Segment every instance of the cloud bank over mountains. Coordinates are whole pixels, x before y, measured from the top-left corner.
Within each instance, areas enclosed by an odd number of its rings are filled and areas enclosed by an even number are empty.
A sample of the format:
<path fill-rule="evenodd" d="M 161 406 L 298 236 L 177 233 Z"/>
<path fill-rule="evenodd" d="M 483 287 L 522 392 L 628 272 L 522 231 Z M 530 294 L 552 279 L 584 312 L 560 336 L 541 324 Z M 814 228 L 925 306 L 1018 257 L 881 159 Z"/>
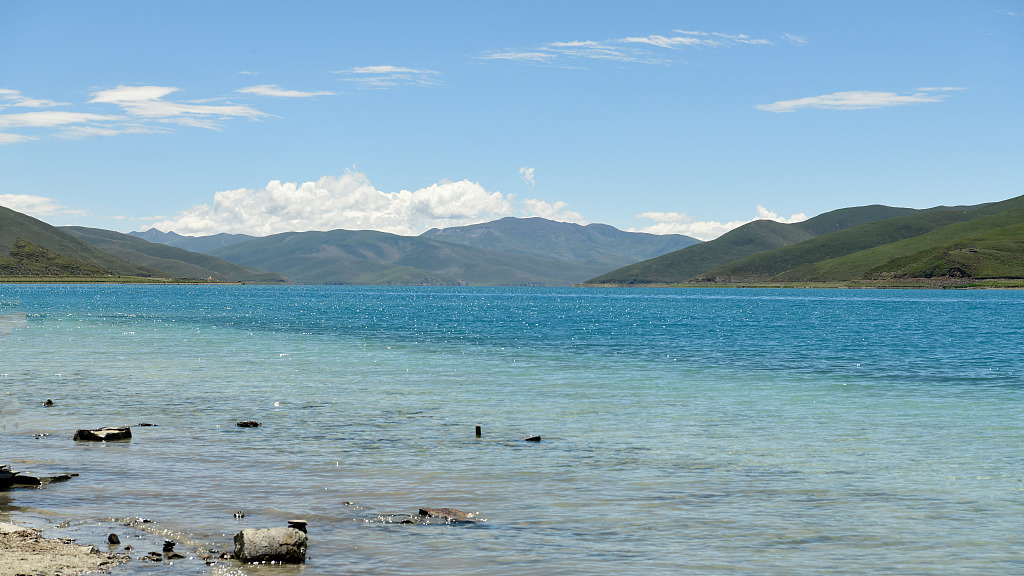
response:
<path fill-rule="evenodd" d="M 533 199 L 517 200 L 514 195 L 488 191 L 478 183 L 467 180 L 441 182 L 413 191 L 386 192 L 376 189 L 364 173 L 350 171 L 339 177 L 329 176 L 301 184 L 274 180 L 259 190 L 244 188 L 214 193 L 213 203 L 193 206 L 174 218 L 153 223 L 151 227 L 186 235 L 206 235 L 224 232 L 262 236 L 284 232 L 339 229 L 383 231 L 403 235 L 417 235 L 431 228 L 457 226 L 489 221 L 508 216 L 538 216 L 565 221 L 583 222 L 582 215 L 569 210 L 564 202 L 549 203 Z"/>
<path fill-rule="evenodd" d="M 534 198 L 519 199 L 513 194 L 487 190 L 480 184 L 469 180 L 443 181 L 412 191 L 385 192 L 377 189 L 364 173 L 349 171 L 341 176 L 328 176 L 301 184 L 274 180 L 258 190 L 246 188 L 216 192 L 211 203 L 196 204 L 171 218 L 155 217 L 140 229 L 154 228 L 194 236 L 235 233 L 263 236 L 286 232 L 323 231 L 339 229 L 384 231 L 400 235 L 416 236 L 430 229 L 469 225 L 510 217 L 535 217 L 587 225 L 589 219 L 563 201 L 550 202 Z M 643 227 L 630 227 L 626 231 L 659 234 L 681 234 L 707 241 L 754 220 L 767 219 L 783 223 L 799 222 L 808 219 L 804 213 L 783 217 L 759 205 L 755 217 L 727 222 L 697 220 L 683 212 L 643 212 L 635 218 L 656 222 Z M 65 206 L 53 198 L 21 194 L 0 194 L 0 205 L 41 219 L 86 215 L 88 211 Z M 113 220 L 140 220 L 123 216 L 113 216 Z"/>
<path fill-rule="evenodd" d="M 199 204 L 184 211 L 176 217 L 152 223 L 150 227 L 186 235 L 200 236 L 221 233 L 241 233 L 259 236 L 288 232 L 341 229 L 356 230 L 375 230 L 410 236 L 418 235 L 432 228 L 462 226 L 491 221 L 505 217 L 540 217 L 557 221 L 588 224 L 588 220 L 563 201 L 550 202 L 487 190 L 478 183 L 467 180 L 439 182 L 413 191 L 386 192 L 376 189 L 364 173 L 350 171 L 339 177 L 328 176 L 301 184 L 274 180 L 259 190 L 244 188 L 214 193 L 213 204 Z M 627 231 L 659 234 L 682 234 L 707 241 L 756 219 L 768 219 L 783 223 L 800 222 L 808 218 L 801 212 L 787 218 L 758 205 L 757 212 L 751 219 L 726 222 L 696 220 L 682 212 L 648 212 L 637 214 L 636 218 L 656 221 L 652 225 Z"/>

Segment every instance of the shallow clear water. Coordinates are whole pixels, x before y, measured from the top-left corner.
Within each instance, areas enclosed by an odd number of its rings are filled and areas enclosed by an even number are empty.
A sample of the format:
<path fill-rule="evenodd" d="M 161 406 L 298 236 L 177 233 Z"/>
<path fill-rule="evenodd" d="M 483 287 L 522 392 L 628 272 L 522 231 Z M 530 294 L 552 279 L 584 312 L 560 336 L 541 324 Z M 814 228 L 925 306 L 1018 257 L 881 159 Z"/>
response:
<path fill-rule="evenodd" d="M 1024 574 L 1024 291 L 672 290 L 195 286 L 0 286 L 0 315 L 26 312 L 25 324 L 0 323 L 0 460 L 28 473 L 79 472 L 72 481 L 0 496 L 0 517 L 99 545 L 112 530 L 140 540 L 140 556 L 169 535 L 189 551 L 208 546 L 230 551 L 232 535 L 243 527 L 281 526 L 296 516 L 309 522 L 310 552 L 305 568 L 248 568 L 258 574 L 730 574 Z M 471 525 L 405 525 L 381 521 L 393 514 L 415 514 L 420 507 L 451 507 L 478 513 L 484 521 Z M 140 424 L 129 443 L 75 443 L 69 439 L 78 428 Z M 237 564 L 179 561 L 182 572 L 237 572 Z M 145 533 L 105 520 L 131 517 L 152 518 Z M 143 574 L 166 568 L 134 560 L 114 573 Z M 236 421 L 262 421 L 260 428 L 240 429 Z M 520 441 L 537 433 L 540 444 Z"/>

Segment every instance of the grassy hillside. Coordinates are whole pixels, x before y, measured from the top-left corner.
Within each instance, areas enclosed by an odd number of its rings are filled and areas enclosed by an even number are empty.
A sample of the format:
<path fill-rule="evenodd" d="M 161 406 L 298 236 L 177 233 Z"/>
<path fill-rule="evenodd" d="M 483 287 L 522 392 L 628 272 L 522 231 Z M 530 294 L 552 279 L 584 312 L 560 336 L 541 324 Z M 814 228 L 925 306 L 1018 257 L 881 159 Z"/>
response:
<path fill-rule="evenodd" d="M 551 285 L 570 285 L 600 271 L 601 267 L 492 251 L 420 237 L 408 237 L 373 231 L 336 230 L 328 232 L 285 233 L 256 239 L 214 250 L 210 254 L 230 261 L 281 273 L 296 283 L 391 284 L 419 285 L 424 284 L 516 285 L 540 284 Z"/>
<path fill-rule="evenodd" d="M 986 278 L 1024 278 L 1024 196 L 997 203 L 989 204 L 969 209 L 974 218 L 936 228 L 923 234 L 830 260 L 815 261 L 777 275 L 774 279 L 790 281 L 826 281 L 839 278 L 860 278 L 876 280 L 911 278 L 955 277 Z"/>
<path fill-rule="evenodd" d="M 796 224 L 783 224 L 766 220 L 757 220 L 733 230 L 712 241 L 694 245 L 660 257 L 615 270 L 587 281 L 587 284 L 628 284 L 683 283 L 729 263 L 760 252 L 799 243 L 821 235 L 870 222 L 917 212 L 911 209 L 874 205 L 835 210 Z"/>
<path fill-rule="evenodd" d="M 421 237 L 496 251 L 585 264 L 610 269 L 658 256 L 699 243 L 696 239 L 681 235 L 662 235 L 628 232 L 603 224 L 583 225 L 553 221 L 541 218 L 516 218 L 508 217 L 492 222 L 426 231 Z"/>
<path fill-rule="evenodd" d="M 80 277 L 107 276 L 110 272 L 100 267 L 67 257 L 46 248 L 19 238 L 14 243 L 7 257 L 0 257 L 0 276 L 20 276 L 43 277 L 75 276 Z"/>
<path fill-rule="evenodd" d="M 89 244 L 39 220 L 4 207 L 0 207 L 0 255 L 6 254 L 12 249 L 19 238 L 69 259 L 100 268 L 119 275 L 148 277 L 157 276 L 169 276 L 166 272 L 152 267 L 136 265 L 100 250 Z"/>
<path fill-rule="evenodd" d="M 946 209 L 929 211 L 865 224 L 812 238 L 796 244 L 751 255 L 702 274 L 697 280 L 707 280 L 721 282 L 757 282 L 769 280 L 790 270 L 815 262 L 827 261 L 920 235 L 940 227 L 970 219 L 978 214 L 974 209 Z M 837 274 L 843 278 L 860 277 L 848 269 Z"/>
<path fill-rule="evenodd" d="M 199 279 L 213 278 L 218 281 L 229 281 L 271 283 L 282 283 L 288 281 L 279 274 L 260 270 L 232 263 L 217 257 L 197 253 L 167 245 L 150 242 L 134 236 L 106 230 L 80 227 L 63 227 L 63 231 L 104 251 L 139 266 L 157 268 L 176 278 Z"/>

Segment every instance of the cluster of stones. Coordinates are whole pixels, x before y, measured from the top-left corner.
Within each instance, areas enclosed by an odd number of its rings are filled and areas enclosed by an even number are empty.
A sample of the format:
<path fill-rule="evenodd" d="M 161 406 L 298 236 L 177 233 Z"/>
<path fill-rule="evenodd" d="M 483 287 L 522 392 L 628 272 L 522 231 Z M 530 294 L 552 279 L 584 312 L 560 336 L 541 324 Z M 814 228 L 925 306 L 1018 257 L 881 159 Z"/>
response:
<path fill-rule="evenodd" d="M 305 563 L 307 544 L 307 523 L 303 520 L 291 520 L 288 527 L 257 529 L 243 529 L 234 536 L 234 552 L 229 556 L 246 563 Z M 420 508 L 417 515 L 401 522 L 408 524 L 426 524 L 439 522 L 444 524 L 477 523 L 476 515 L 451 508 Z M 74 441 L 93 442 L 127 441 L 132 438 L 131 427 L 106 427 L 97 429 L 79 429 L 74 436 Z M 20 475 L 5 465 L 0 465 L 0 489 L 21 485 L 37 486 L 44 483 L 67 480 L 76 474 L 39 478 Z M 184 558 L 173 551 L 175 543 L 167 539 L 162 552 L 152 552 L 141 559 L 150 561 Z M 262 423 L 252 420 L 236 422 L 237 427 L 250 428 L 259 427 Z M 108 542 L 112 547 L 121 543 L 116 534 L 109 534 Z M 534 442 L 542 441 L 540 436 L 521 437 L 521 441 Z M 476 436 L 481 437 L 481 426 L 476 426 Z M 244 517 L 243 512 L 236 512 L 236 520 Z M 52 400 L 48 399 L 43 406 L 53 406 Z M 139 426 L 154 426 L 142 422 Z"/>

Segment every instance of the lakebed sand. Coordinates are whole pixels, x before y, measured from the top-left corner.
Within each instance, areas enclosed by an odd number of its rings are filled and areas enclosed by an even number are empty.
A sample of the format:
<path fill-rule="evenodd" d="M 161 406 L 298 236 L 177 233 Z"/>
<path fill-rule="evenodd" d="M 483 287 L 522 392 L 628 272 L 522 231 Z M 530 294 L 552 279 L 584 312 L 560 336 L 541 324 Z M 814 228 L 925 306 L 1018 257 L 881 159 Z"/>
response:
<path fill-rule="evenodd" d="M 123 556 L 101 552 L 92 546 L 81 546 L 65 540 L 44 538 L 39 531 L 10 524 L 0 523 L 0 576 L 35 575 L 47 575 L 51 574 L 74 575 L 105 571 L 126 560 Z"/>

